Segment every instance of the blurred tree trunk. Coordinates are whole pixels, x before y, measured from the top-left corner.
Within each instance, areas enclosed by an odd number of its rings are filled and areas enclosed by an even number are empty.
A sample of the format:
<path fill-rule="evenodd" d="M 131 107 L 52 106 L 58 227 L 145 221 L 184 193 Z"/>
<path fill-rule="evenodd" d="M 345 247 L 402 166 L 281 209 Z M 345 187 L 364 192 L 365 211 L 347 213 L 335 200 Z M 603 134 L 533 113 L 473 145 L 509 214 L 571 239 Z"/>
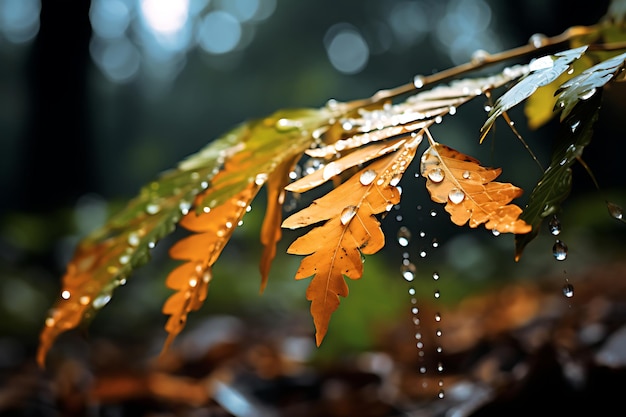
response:
<path fill-rule="evenodd" d="M 90 63 L 89 48 L 91 29 L 88 15 L 90 4 L 89 0 L 43 0 L 40 18 L 40 29 L 33 46 L 27 68 L 27 77 L 29 109 L 24 138 L 20 154 L 20 172 L 15 180 L 17 184 L 17 207 L 23 210 L 38 212 L 47 212 L 72 204 L 80 195 L 93 188 L 93 172 L 90 168 L 92 159 L 88 125 L 89 113 L 87 106 L 87 74 Z"/>

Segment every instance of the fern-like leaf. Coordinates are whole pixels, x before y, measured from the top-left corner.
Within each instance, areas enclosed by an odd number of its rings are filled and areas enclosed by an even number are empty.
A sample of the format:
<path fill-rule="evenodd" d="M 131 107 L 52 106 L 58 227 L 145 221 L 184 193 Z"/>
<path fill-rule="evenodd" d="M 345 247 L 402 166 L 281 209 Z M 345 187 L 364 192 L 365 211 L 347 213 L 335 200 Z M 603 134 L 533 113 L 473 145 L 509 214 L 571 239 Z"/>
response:
<path fill-rule="evenodd" d="M 309 206 L 285 219 L 282 226 L 293 229 L 311 225 L 324 221 L 324 224 L 313 229 L 293 242 L 288 249 L 289 254 L 305 255 L 296 274 L 296 279 L 313 278 L 307 290 L 307 299 L 311 301 L 311 311 L 316 329 L 316 343 L 320 345 L 326 333 L 331 316 L 339 304 L 339 296 L 346 297 L 349 291 L 343 276 L 359 280 L 363 270 L 361 254 L 374 254 L 384 246 L 384 235 L 375 216 L 388 210 L 400 201 L 400 191 L 397 187 L 399 180 L 413 158 L 422 136 L 416 136 L 402 145 L 399 149 L 374 161 L 331 192 L 316 200 Z"/>
<path fill-rule="evenodd" d="M 439 203 L 445 203 L 445 209 L 451 216 L 452 222 L 460 226 L 468 223 L 470 227 L 475 228 L 484 223 L 487 229 L 503 233 L 517 233 L 521 234 L 529 232 L 531 228 L 527 223 L 519 219 L 522 210 L 519 206 L 508 203 L 522 194 L 522 189 L 508 183 L 493 182 L 501 174 L 501 169 L 486 168 L 481 166 L 479 161 L 444 145 L 435 142 L 429 137 L 431 144 L 421 157 L 421 175 L 426 178 L 426 185 L 433 201 Z"/>

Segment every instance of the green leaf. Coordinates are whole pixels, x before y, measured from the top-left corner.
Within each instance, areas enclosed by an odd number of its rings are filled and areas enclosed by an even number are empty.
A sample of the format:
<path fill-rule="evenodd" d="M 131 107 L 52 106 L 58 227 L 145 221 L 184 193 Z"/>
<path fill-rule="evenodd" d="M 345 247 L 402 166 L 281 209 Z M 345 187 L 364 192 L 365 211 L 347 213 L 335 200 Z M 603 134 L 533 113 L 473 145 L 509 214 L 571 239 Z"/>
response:
<path fill-rule="evenodd" d="M 585 146 L 590 143 L 593 133 L 593 126 L 599 115 L 601 94 L 593 94 L 588 100 L 580 102 L 561 123 L 559 136 L 551 158 L 551 162 L 529 197 L 529 202 L 519 218 L 532 225 L 532 232 L 525 234 L 519 234 L 515 236 L 515 261 L 519 260 L 525 247 L 538 235 L 542 223 L 545 218 L 559 211 L 562 203 L 568 196 L 571 190 L 572 180 L 572 174 L 571 167 L 577 159 L 581 157 Z"/>
<path fill-rule="evenodd" d="M 487 120 L 481 128 L 481 141 L 482 141 L 494 123 L 496 118 L 523 101 L 532 95 L 539 87 L 548 85 L 555 80 L 568 69 L 573 61 L 581 57 L 588 47 L 586 45 L 581 47 L 561 52 L 554 55 L 548 55 L 531 61 L 528 67 L 530 72 L 515 85 L 502 95 L 498 99 L 489 113 Z"/>

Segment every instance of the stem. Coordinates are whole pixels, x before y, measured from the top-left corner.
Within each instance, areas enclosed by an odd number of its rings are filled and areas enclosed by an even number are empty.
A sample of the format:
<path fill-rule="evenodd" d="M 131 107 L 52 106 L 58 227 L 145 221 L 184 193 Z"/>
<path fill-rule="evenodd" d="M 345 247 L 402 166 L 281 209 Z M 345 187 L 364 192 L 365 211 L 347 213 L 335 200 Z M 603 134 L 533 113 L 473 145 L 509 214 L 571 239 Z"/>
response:
<path fill-rule="evenodd" d="M 479 59 L 450 68 L 428 76 L 416 75 L 413 82 L 390 89 L 382 90 L 377 92 L 369 98 L 356 100 L 346 103 L 348 111 L 368 106 L 400 96 L 420 89 L 426 86 L 445 81 L 459 76 L 463 74 L 471 72 L 496 64 L 516 58 L 532 55 L 537 53 L 569 42 L 574 38 L 590 34 L 598 30 L 598 26 L 576 26 L 568 29 L 556 36 L 549 38 L 542 39 L 540 45 L 531 42 L 529 44 L 491 55 L 486 54 Z"/>

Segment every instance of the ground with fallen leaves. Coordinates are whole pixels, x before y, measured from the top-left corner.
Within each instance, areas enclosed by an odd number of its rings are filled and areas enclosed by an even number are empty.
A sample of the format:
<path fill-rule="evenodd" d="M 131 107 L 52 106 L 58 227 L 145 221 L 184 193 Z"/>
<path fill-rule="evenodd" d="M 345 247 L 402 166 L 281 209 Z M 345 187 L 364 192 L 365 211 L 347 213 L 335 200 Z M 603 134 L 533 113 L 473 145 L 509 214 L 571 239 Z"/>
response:
<path fill-rule="evenodd" d="M 188 332 L 183 332 L 164 357 L 158 355 L 163 339 L 138 341 L 112 340 L 72 333 L 52 353 L 45 371 L 36 367 L 33 347 L 21 346 L 18 341 L 0 343 L 1 368 L 0 415 L 45 416 L 272 416 L 335 417 L 447 416 L 558 415 L 597 415 L 621 404 L 626 371 L 626 262 L 618 262 L 588 270 L 578 275 L 571 271 L 568 277 L 576 292 L 570 299 L 562 294 L 563 278 L 510 283 L 466 299 L 441 312 L 443 337 L 435 343 L 435 323 L 425 319 L 420 326 L 424 347 L 421 357 L 415 343 L 415 326 L 409 316 L 376 331 L 376 345 L 371 351 L 319 361 L 310 361 L 312 335 L 310 318 L 296 316 L 257 320 L 226 316 L 209 316 Z M 420 316 L 434 315 L 434 306 L 421 305 Z M 440 342 L 441 352 L 431 348 Z"/>

